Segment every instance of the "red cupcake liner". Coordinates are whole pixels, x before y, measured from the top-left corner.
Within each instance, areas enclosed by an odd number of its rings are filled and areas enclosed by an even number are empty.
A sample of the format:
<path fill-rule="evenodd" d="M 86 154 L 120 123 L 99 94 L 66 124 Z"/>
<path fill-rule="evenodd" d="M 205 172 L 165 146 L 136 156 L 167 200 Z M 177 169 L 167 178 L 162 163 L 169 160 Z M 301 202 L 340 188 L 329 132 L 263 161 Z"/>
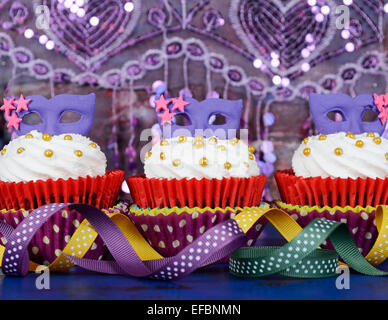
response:
<path fill-rule="evenodd" d="M 194 241 L 209 229 L 217 224 L 234 217 L 243 210 L 239 208 L 235 210 L 230 208 L 222 209 L 202 209 L 198 208 L 198 210 L 187 208 L 180 209 L 176 208 L 168 209 L 168 214 L 160 213 L 155 215 L 139 213 L 139 209 L 136 210 L 130 209 L 128 215 L 141 233 L 154 249 L 165 257 L 169 257 L 174 256 Z M 257 239 L 268 220 L 263 217 L 258 220 L 254 227 L 251 228 L 247 234 L 247 246 L 254 245 Z"/>
<path fill-rule="evenodd" d="M 222 208 L 231 207 L 250 207 L 260 205 L 260 202 L 267 178 L 266 176 L 258 176 L 246 178 L 235 178 L 235 177 L 219 179 L 204 179 L 199 180 L 195 179 L 168 179 L 146 178 L 145 175 L 136 175 L 126 179 L 133 201 L 141 208 L 150 208 L 179 207 L 181 208 L 186 206 L 190 208 L 198 207 L 200 208 L 209 207 L 214 208 L 218 207 Z"/>
<path fill-rule="evenodd" d="M 328 178 L 314 177 L 306 178 L 295 176 L 293 170 L 287 170 L 279 171 L 274 174 L 282 201 L 289 204 L 315 206 L 326 206 L 333 207 L 338 206 L 342 207 L 349 206 L 353 207 L 360 206 L 365 207 L 369 206 L 388 205 L 388 176 L 384 179 L 359 178 L 355 179 Z"/>
<path fill-rule="evenodd" d="M 323 218 L 334 221 L 341 222 L 346 224 L 354 240 L 357 247 L 364 256 L 366 256 L 374 245 L 378 235 L 378 231 L 375 224 L 375 217 L 376 209 L 371 207 L 364 208 L 360 207 L 331 208 L 327 207 L 320 208 L 316 207 L 308 208 L 310 207 L 293 206 L 285 204 L 279 201 L 275 201 L 277 207 L 289 214 L 303 229 L 306 226 L 313 220 L 317 218 Z M 320 247 L 324 248 L 333 250 L 334 249 L 328 238 Z"/>
<path fill-rule="evenodd" d="M 17 183 L 0 181 L 0 208 L 9 210 L 13 209 L 17 210 L 22 209 L 34 209 L 49 203 L 84 203 L 93 205 L 99 208 L 108 208 L 115 205 L 125 172 L 119 170 L 108 171 L 104 176 L 98 176 L 94 178 L 88 176 L 84 178 L 82 177 L 75 179 L 70 178 L 66 180 L 62 179 L 54 180 L 50 179 L 46 181 L 38 180 L 39 181 L 21 182 Z"/>

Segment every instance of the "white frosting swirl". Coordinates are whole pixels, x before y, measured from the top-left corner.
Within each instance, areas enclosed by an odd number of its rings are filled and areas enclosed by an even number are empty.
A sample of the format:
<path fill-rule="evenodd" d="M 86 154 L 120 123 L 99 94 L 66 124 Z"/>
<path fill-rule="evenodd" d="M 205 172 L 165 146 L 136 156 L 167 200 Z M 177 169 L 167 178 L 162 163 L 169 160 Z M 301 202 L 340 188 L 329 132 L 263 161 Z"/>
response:
<path fill-rule="evenodd" d="M 226 140 L 220 140 L 214 137 L 208 138 L 198 137 L 176 137 L 169 139 L 163 140 L 159 143 L 153 145 L 152 150 L 146 154 L 144 170 L 147 178 L 166 178 L 170 179 L 195 178 L 199 179 L 206 178 L 210 179 L 214 178 L 219 179 L 231 177 L 243 177 L 258 176 L 260 172 L 253 153 L 254 149 L 250 148 L 241 140 L 236 139 Z"/>
<path fill-rule="evenodd" d="M 66 179 L 71 178 L 76 178 L 89 176 L 93 177 L 105 175 L 106 165 L 106 158 L 99 146 L 86 137 L 78 134 L 64 134 L 52 136 L 43 134 L 35 130 L 27 134 L 19 137 L 13 140 L 2 149 L 0 156 L 0 180 L 8 182 L 24 182 L 40 180 L 44 181 L 50 179 L 56 180 L 60 178 Z"/>
<path fill-rule="evenodd" d="M 315 177 L 350 178 L 379 178 L 383 179 L 388 176 L 388 140 L 380 136 L 376 133 L 365 133 L 355 135 L 351 133 L 340 132 L 334 134 L 314 136 L 306 138 L 295 152 L 292 161 L 292 166 L 296 176 L 309 177 Z"/>

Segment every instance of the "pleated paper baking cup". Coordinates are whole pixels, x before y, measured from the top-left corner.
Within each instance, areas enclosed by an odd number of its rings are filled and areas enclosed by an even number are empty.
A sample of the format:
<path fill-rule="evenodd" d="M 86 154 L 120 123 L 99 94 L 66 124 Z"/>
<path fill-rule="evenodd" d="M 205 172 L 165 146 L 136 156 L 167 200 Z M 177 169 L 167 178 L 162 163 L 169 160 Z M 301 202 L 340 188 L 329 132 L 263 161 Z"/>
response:
<path fill-rule="evenodd" d="M 37 232 L 34 236 L 28 248 L 30 260 L 31 260 L 39 264 L 50 264 L 58 257 L 69 241 L 75 231 L 83 220 L 82 216 L 75 210 L 64 209 L 54 214 Z M 19 224 L 24 220 L 32 210 L 2 210 L 0 213 L 0 219 L 15 228 Z M 103 256 L 105 249 L 102 239 L 98 236 L 84 257 L 91 259 L 97 259 Z M 1 237 L 0 243 L 5 246 L 5 239 Z"/>
<path fill-rule="evenodd" d="M 275 177 L 281 198 L 284 202 L 295 205 L 310 206 L 326 206 L 333 207 L 337 206 L 344 207 L 348 206 L 353 207 L 359 206 L 364 207 L 371 206 L 384 205 L 388 205 L 388 176 L 384 179 L 359 178 L 355 179 L 327 178 L 315 177 L 305 178 L 296 176 L 292 170 L 283 170 L 275 173 Z"/>
<path fill-rule="evenodd" d="M 219 179 L 178 179 L 165 179 L 147 178 L 143 175 L 138 175 L 127 178 L 126 181 L 129 187 L 133 201 L 141 208 L 162 208 L 167 207 L 171 208 L 176 207 L 203 208 L 207 207 L 214 208 L 218 207 L 222 208 L 231 207 L 250 207 L 260 205 L 262 195 L 267 178 L 264 176 L 258 176 L 246 178 L 235 178 L 235 177 Z"/>
<path fill-rule="evenodd" d="M 182 208 L 144 209 L 138 208 L 135 204 L 129 209 L 129 216 L 143 236 L 147 239 L 151 246 L 162 255 L 166 257 L 174 256 L 209 229 L 217 224 L 229 219 L 240 213 L 243 209 L 239 207 L 235 208 L 190 208 L 186 207 Z M 250 230 L 247 234 L 247 246 L 254 244 L 268 220 L 262 217 Z"/>
<path fill-rule="evenodd" d="M 279 201 L 275 201 L 276 206 L 289 214 L 303 228 L 316 218 L 326 218 L 324 219 L 345 223 L 348 227 L 359 250 L 365 256 L 370 250 L 377 239 L 378 233 L 375 222 L 375 218 L 376 208 L 369 206 L 364 208 L 360 206 L 352 207 L 348 206 L 344 207 L 321 207 L 315 206 L 311 207 L 307 206 L 298 206 L 292 205 Z M 333 249 L 329 239 L 321 247 L 329 249 Z"/>
<path fill-rule="evenodd" d="M 104 176 L 98 176 L 94 178 L 88 176 L 84 178 L 82 177 L 75 179 L 70 178 L 66 180 L 62 179 L 55 180 L 22 182 L 17 183 L 0 181 L 0 208 L 9 210 L 14 209 L 34 209 L 49 203 L 84 203 L 93 205 L 99 208 L 108 208 L 116 204 L 118 195 L 124 176 L 124 172 L 120 170 L 108 171 Z"/>

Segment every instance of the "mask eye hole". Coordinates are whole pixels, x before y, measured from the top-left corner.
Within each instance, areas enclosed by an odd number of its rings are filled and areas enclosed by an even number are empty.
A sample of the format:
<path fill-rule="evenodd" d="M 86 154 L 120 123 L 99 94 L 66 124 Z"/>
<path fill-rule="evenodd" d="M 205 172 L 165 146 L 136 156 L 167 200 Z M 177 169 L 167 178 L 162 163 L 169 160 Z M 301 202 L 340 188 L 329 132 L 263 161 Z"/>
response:
<path fill-rule="evenodd" d="M 43 123 L 43 122 L 39 114 L 35 112 L 32 112 L 27 114 L 22 118 L 24 123 L 32 125 L 34 125 L 38 124 Z"/>
<path fill-rule="evenodd" d="M 175 124 L 179 126 L 188 126 L 192 124 L 189 116 L 185 113 L 182 113 L 175 115 L 174 120 L 175 118 Z"/>
<path fill-rule="evenodd" d="M 338 110 L 333 110 L 335 111 L 331 111 L 327 114 L 327 118 L 334 122 L 341 122 L 345 121 L 345 118 L 342 112 Z"/>
<path fill-rule="evenodd" d="M 81 119 L 81 115 L 80 114 L 75 112 L 68 111 L 63 113 L 62 114 L 60 120 L 61 123 L 70 123 L 77 122 Z"/>
<path fill-rule="evenodd" d="M 368 106 L 364 111 L 362 115 L 362 121 L 365 122 L 373 122 L 377 119 L 378 115 L 373 109 L 371 106 Z"/>
<path fill-rule="evenodd" d="M 215 113 L 217 114 L 212 114 L 209 118 L 208 124 L 211 125 L 223 125 L 227 123 L 227 118 L 223 115 L 219 113 Z"/>

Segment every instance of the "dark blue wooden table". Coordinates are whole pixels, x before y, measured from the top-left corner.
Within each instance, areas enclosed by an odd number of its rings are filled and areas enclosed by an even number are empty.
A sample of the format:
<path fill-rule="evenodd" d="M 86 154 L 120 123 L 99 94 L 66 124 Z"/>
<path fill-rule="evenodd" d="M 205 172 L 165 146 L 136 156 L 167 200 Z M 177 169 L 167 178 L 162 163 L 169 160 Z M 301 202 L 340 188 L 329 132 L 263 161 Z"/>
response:
<path fill-rule="evenodd" d="M 195 272 L 186 278 L 173 282 L 157 281 L 120 276 L 105 275 L 92 273 L 78 268 L 74 268 L 66 274 L 50 274 L 50 290 L 38 290 L 35 284 L 38 274 L 30 274 L 24 278 L 8 277 L 0 276 L 0 299 L 37 299 L 41 300 L 50 299 L 110 299 L 173 300 L 224 300 L 301 299 L 388 299 L 388 277 L 371 277 L 350 273 L 350 290 L 336 288 L 336 278 L 332 278 L 312 280 L 276 277 L 257 279 L 242 279 L 229 275 L 227 264 L 217 264 Z M 268 226 L 260 238 L 260 244 L 277 243 L 281 242 Z M 384 263 L 381 268 L 388 270 L 388 263 Z"/>

